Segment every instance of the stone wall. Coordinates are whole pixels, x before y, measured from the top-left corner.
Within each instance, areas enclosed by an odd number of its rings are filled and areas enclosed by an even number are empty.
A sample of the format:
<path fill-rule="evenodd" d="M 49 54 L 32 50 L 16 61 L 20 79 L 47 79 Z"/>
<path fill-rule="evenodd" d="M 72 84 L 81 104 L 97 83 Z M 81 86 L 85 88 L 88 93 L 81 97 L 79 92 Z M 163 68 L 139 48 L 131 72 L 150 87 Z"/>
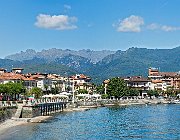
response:
<path fill-rule="evenodd" d="M 15 115 L 17 108 L 17 106 L 9 106 L 5 107 L 1 107 L 0 110 L 0 123 L 5 121 L 5 120 L 9 119 Z"/>
<path fill-rule="evenodd" d="M 139 100 L 98 100 L 96 101 L 80 101 L 76 102 L 77 106 L 99 106 L 114 105 L 118 105 L 132 103 L 138 103 L 141 101 Z"/>
<path fill-rule="evenodd" d="M 38 116 L 41 116 L 41 113 L 38 107 L 36 106 L 24 106 L 22 110 L 22 118 L 30 118 Z"/>

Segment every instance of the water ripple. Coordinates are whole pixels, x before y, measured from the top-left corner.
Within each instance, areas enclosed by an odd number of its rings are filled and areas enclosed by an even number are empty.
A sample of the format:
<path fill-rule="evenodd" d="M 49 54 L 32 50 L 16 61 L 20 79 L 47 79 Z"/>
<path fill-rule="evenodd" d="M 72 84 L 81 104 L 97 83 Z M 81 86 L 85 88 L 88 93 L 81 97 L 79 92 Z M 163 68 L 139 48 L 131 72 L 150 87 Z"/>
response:
<path fill-rule="evenodd" d="M 88 111 L 82 112 L 74 112 L 58 114 L 52 119 L 45 123 L 29 125 L 16 127 L 17 132 L 9 136 L 8 135 L 0 139 L 7 140 L 13 139 L 14 140 L 19 140 L 23 139 L 30 140 L 117 140 L 121 139 L 126 140 L 132 139 L 133 140 L 143 139 L 170 140 L 180 140 L 180 105 L 151 105 L 147 106 L 141 105 L 136 106 L 115 107 L 92 109 Z"/>

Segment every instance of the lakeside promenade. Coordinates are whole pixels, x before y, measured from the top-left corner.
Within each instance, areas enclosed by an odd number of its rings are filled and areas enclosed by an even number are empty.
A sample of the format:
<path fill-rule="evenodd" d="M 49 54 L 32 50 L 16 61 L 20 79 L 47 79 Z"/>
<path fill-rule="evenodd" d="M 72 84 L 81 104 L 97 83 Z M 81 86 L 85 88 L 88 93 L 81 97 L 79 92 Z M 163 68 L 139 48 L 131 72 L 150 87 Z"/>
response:
<path fill-rule="evenodd" d="M 156 104 L 169 104 L 180 103 L 180 100 L 176 100 L 162 99 L 154 98 L 156 99 L 132 99 L 114 100 L 102 100 L 104 99 L 93 101 L 79 101 L 74 104 L 70 104 L 70 102 L 66 108 L 64 108 L 63 112 L 83 111 L 89 110 L 91 108 L 103 107 L 114 106 L 121 106 L 138 105 Z M 1 132 L 0 134 L 2 134 L 8 129 L 19 125 L 23 125 L 29 123 L 38 123 L 43 122 L 52 117 L 55 112 L 52 113 L 47 116 L 40 116 L 29 118 L 16 118 L 12 117 L 11 119 L 7 119 L 6 121 L 1 123 L 0 132 Z M 63 111 L 58 111 L 61 112 Z"/>

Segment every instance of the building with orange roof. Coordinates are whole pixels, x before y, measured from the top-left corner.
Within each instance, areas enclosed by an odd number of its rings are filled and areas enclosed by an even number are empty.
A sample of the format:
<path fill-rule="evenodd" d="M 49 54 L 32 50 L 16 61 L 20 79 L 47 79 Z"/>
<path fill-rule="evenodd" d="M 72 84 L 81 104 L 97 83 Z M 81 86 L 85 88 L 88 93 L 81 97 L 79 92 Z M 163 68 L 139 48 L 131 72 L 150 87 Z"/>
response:
<path fill-rule="evenodd" d="M 131 77 L 126 77 L 124 80 L 127 82 L 127 86 L 134 89 L 138 90 L 140 92 L 140 96 L 144 97 L 147 96 L 147 91 L 150 90 L 151 80 L 150 80 L 147 78 L 140 76 L 133 76 Z"/>
<path fill-rule="evenodd" d="M 171 87 L 175 89 L 179 89 L 180 87 L 180 73 L 178 72 L 160 72 L 159 69 L 155 68 L 149 68 L 148 74 L 148 78 L 152 80 L 151 90 L 152 89 L 166 91 L 167 91 L 168 88 Z"/>
<path fill-rule="evenodd" d="M 19 83 L 23 81 L 24 86 L 28 89 L 32 89 L 31 88 L 36 86 L 36 82 L 35 79 L 31 78 L 32 77 L 27 77 L 24 75 L 18 73 L 10 72 L 4 72 L 6 73 L 1 73 L 0 76 L 0 84 L 5 84 L 9 82 L 18 83 Z"/>
<path fill-rule="evenodd" d="M 77 74 L 69 77 L 69 81 L 72 89 L 73 87 L 73 83 L 74 85 L 74 90 L 77 91 L 81 89 L 84 89 L 88 91 L 88 92 L 92 92 L 92 84 L 90 83 L 91 79 L 90 77 L 83 74 Z"/>
<path fill-rule="evenodd" d="M 51 78 L 48 78 L 48 74 L 42 73 L 33 73 L 33 75 L 32 73 L 30 77 L 36 81 L 36 87 L 40 88 L 44 91 L 51 90 L 52 86 L 52 82 Z"/>
<path fill-rule="evenodd" d="M 52 88 L 57 88 L 59 92 L 67 91 L 66 90 L 67 85 L 68 81 L 67 83 L 68 79 L 67 81 L 68 78 L 67 77 L 63 77 L 59 75 L 55 74 L 48 74 L 48 78 L 51 79 L 52 83 Z"/>

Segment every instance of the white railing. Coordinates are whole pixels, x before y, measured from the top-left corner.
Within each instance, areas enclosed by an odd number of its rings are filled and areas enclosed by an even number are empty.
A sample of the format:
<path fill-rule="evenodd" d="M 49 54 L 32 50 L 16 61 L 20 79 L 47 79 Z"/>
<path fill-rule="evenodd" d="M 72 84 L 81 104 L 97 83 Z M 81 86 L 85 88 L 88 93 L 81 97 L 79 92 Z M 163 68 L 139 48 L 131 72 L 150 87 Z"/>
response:
<path fill-rule="evenodd" d="M 57 99 L 59 98 L 55 99 L 51 99 L 43 98 L 45 99 L 41 99 L 27 100 L 23 100 L 22 103 L 24 106 L 30 106 L 39 104 L 50 103 L 55 103 L 64 102 L 68 102 L 68 99 Z M 16 106 L 17 106 L 18 102 L 19 101 L 0 101 L 0 107 Z"/>
<path fill-rule="evenodd" d="M 0 107 L 4 107 L 13 106 L 17 106 L 17 101 L 0 101 Z"/>
<path fill-rule="evenodd" d="M 23 100 L 23 105 L 28 106 L 37 105 L 38 104 L 51 103 L 67 102 L 69 101 L 66 99 L 57 99 L 59 98 L 55 99 L 41 98 L 43 99 L 26 100 Z"/>

